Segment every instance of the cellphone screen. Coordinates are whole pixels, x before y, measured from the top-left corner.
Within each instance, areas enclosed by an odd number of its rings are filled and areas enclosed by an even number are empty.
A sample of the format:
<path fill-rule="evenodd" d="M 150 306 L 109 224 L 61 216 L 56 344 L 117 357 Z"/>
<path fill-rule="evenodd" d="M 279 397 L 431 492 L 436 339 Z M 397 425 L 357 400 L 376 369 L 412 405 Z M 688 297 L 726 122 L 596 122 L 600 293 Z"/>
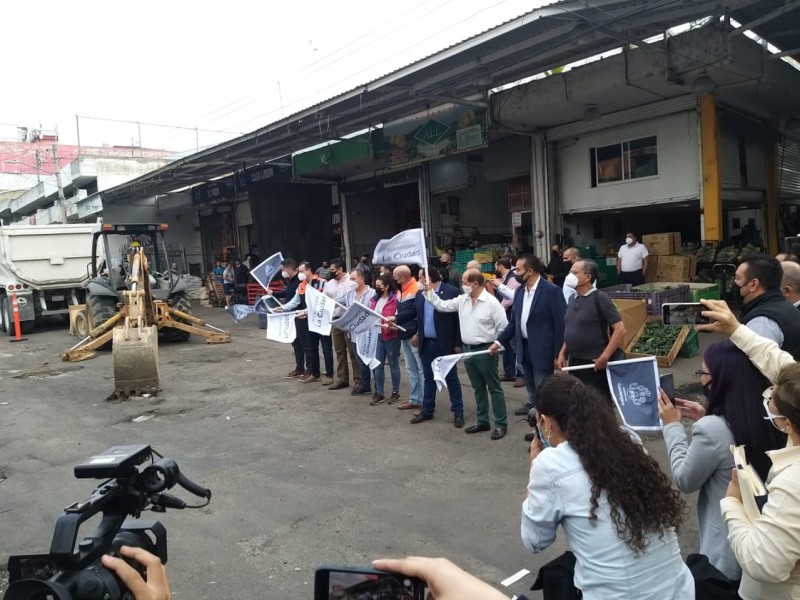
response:
<path fill-rule="evenodd" d="M 675 401 L 674 380 L 672 373 L 666 373 L 661 375 L 660 376 L 660 387 L 662 388 L 669 399 L 674 405 Z"/>
<path fill-rule="evenodd" d="M 425 585 L 418 579 L 397 574 L 385 573 L 342 571 L 328 570 L 327 596 L 321 597 L 315 595 L 315 600 L 424 600 L 425 594 Z"/>
<path fill-rule="evenodd" d="M 705 309 L 700 303 L 687 303 L 679 304 L 666 304 L 662 306 L 662 319 L 665 325 L 675 326 L 679 326 L 701 324 L 706 324 L 710 322 L 708 318 L 702 317 L 701 312 Z"/>
<path fill-rule="evenodd" d="M 272 296 L 265 296 L 264 301 L 269 311 L 271 312 L 275 309 L 281 306 L 280 302 Z"/>

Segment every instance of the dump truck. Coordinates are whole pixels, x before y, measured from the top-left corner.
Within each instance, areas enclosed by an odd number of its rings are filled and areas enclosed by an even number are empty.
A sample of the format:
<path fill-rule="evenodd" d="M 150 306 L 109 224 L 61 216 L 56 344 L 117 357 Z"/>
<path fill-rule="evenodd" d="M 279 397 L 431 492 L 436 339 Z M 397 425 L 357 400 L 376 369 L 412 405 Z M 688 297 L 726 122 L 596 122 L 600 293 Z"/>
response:
<path fill-rule="evenodd" d="M 34 331 L 36 320 L 49 316 L 61 316 L 68 321 L 70 306 L 84 303 L 84 287 L 90 276 L 91 242 L 93 235 L 100 230 L 100 224 L 81 224 L 55 225 L 12 225 L 0 226 L 0 330 L 14 336 L 15 329 L 12 312 L 12 295 L 17 295 L 21 332 L 27 335 Z"/>
<path fill-rule="evenodd" d="M 146 393 L 156 393 L 160 387 L 158 356 L 159 332 L 166 341 L 179 342 L 188 340 L 192 334 L 203 336 L 207 343 L 228 343 L 231 339 L 228 332 L 208 324 L 191 314 L 186 282 L 177 276 L 169 267 L 164 234 L 168 229 L 167 224 L 102 224 L 100 231 L 93 233 L 91 248 L 91 277 L 85 287 L 85 306 L 75 314 L 74 328 L 82 339 L 62 355 L 63 361 L 74 362 L 89 359 L 95 356 L 97 350 L 111 347 L 115 384 L 115 395 L 119 398 Z"/>

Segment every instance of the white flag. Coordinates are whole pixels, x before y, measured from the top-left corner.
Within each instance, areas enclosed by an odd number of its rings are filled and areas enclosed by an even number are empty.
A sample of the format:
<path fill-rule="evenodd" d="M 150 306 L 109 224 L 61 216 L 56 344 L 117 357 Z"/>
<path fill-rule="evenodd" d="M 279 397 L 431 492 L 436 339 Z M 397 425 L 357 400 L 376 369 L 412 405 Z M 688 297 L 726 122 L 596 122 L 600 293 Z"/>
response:
<path fill-rule="evenodd" d="M 330 335 L 331 329 L 331 323 L 336 305 L 335 301 L 310 285 L 306 286 L 306 303 L 308 311 L 308 322 L 309 330 L 324 336 Z"/>
<path fill-rule="evenodd" d="M 357 303 L 353 303 L 347 309 L 343 315 L 335 320 L 331 321 L 331 325 L 353 336 L 367 330 L 371 329 L 382 319 L 382 315 L 373 311 L 367 306 Z"/>
<path fill-rule="evenodd" d="M 249 272 L 253 277 L 263 288 L 268 289 L 270 282 L 276 274 L 280 272 L 283 257 L 281 252 L 277 252 L 255 267 Z"/>
<path fill-rule="evenodd" d="M 283 343 L 291 343 L 295 340 L 296 336 L 295 320 L 296 312 L 290 312 L 286 313 L 273 313 L 267 315 L 268 323 L 266 339 L 277 341 Z"/>
<path fill-rule="evenodd" d="M 455 354 L 435 358 L 432 363 L 433 377 L 439 391 L 447 387 L 446 378 L 451 370 L 463 357 L 463 355 Z"/>
<path fill-rule="evenodd" d="M 658 430 L 662 429 L 658 410 L 659 376 L 656 356 L 632 359 L 609 362 L 606 369 L 607 378 L 612 397 L 621 415 L 624 424 L 634 430 Z"/>
<path fill-rule="evenodd" d="M 374 326 L 356 335 L 354 341 L 356 345 L 357 353 L 363 362 L 372 370 L 381 364 L 375 357 L 377 348 L 378 339 L 381 334 L 380 328 Z"/>
<path fill-rule="evenodd" d="M 378 242 L 375 249 L 372 262 L 373 265 L 415 264 L 424 268 L 428 266 L 426 246 L 424 233 L 421 227 L 404 231 L 387 240 L 383 239 Z"/>

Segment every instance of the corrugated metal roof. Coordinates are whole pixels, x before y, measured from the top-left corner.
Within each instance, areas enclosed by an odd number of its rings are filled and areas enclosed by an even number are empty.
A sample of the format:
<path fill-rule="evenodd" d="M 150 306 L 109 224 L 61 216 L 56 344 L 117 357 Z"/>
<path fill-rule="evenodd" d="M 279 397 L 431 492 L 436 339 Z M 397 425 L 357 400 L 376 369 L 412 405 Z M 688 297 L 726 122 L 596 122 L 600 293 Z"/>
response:
<path fill-rule="evenodd" d="M 607 51 L 627 43 L 642 45 L 641 40 L 663 32 L 671 27 L 719 13 L 720 0 L 562 0 L 537 9 L 494 27 L 374 80 L 242 136 L 186 157 L 125 184 L 103 192 L 104 201 L 112 203 L 167 192 L 207 180 L 244 167 L 271 160 L 378 124 L 392 121 L 446 103 L 449 98 L 466 98 L 515 81 Z M 727 8 L 760 13 L 762 5 L 779 0 L 726 0 Z"/>

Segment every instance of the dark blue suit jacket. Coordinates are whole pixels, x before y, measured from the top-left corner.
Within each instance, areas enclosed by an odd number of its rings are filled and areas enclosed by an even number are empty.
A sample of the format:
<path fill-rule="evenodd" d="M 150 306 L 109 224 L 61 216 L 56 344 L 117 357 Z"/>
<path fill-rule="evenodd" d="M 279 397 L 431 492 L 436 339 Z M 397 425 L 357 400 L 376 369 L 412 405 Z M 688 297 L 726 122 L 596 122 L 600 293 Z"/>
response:
<path fill-rule="evenodd" d="M 524 285 L 516 289 L 512 307 L 512 316 L 507 327 L 497 339 L 506 348 L 513 337 L 515 341 L 515 350 L 519 361 L 522 361 L 524 340 L 521 335 L 522 327 L 526 327 L 528 348 L 534 370 L 552 370 L 562 347 L 564 338 L 564 321 L 566 306 L 562 289 L 547 281 L 542 277 L 535 292 L 527 323 L 521 323 L 521 317 L 524 294 Z"/>
<path fill-rule="evenodd" d="M 434 325 L 436 329 L 436 337 L 439 342 L 442 351 L 446 354 L 452 353 L 454 348 L 461 345 L 460 326 L 457 312 L 447 313 L 434 310 Z M 416 305 L 418 332 L 421 344 L 425 336 L 424 307 L 426 301 L 424 297 L 424 291 L 420 289 L 415 299 Z M 452 285 L 442 282 L 437 293 L 442 300 L 447 300 L 457 297 L 460 291 Z"/>

